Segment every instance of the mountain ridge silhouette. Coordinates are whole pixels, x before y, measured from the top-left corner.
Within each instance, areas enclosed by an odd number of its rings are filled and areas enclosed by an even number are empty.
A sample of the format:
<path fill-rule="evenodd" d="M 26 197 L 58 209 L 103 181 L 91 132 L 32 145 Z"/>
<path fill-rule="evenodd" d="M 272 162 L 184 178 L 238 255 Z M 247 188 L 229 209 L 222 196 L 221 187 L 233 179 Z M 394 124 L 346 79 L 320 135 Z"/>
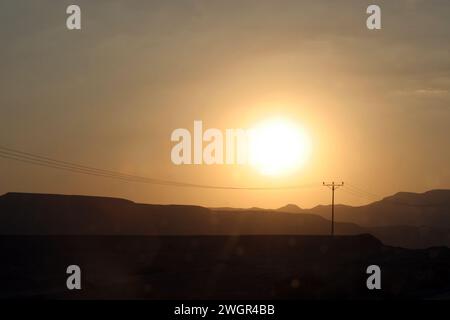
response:
<path fill-rule="evenodd" d="M 254 208 L 248 209 L 218 208 L 214 209 L 191 205 L 173 205 L 143 204 L 120 198 L 91 196 L 25 193 L 10 192 L 0 197 L 0 234 L 53 235 L 188 235 L 231 235 L 235 234 L 250 235 L 262 234 L 271 235 L 296 234 L 328 235 L 330 231 L 330 206 L 320 206 L 310 209 L 303 209 L 291 204 L 278 209 L 264 209 Z M 450 246 L 450 220 L 445 216 L 446 210 L 429 215 L 431 223 L 418 225 L 410 224 L 408 212 L 400 212 L 400 217 L 407 217 L 402 220 L 398 217 L 399 213 L 394 209 L 399 206 L 390 204 L 392 197 L 387 197 L 388 200 L 381 200 L 362 207 L 336 206 L 336 233 L 349 235 L 369 233 L 380 239 L 384 244 L 409 248 L 420 248 L 443 245 Z M 447 194 L 450 190 L 441 190 L 421 194 L 414 203 L 431 205 L 439 203 L 445 203 Z M 389 214 L 396 217 L 389 217 L 390 223 L 368 225 L 356 222 L 373 219 L 374 214 L 382 218 Z M 399 193 L 393 198 L 411 201 L 412 193 Z M 426 214 L 422 210 L 430 210 L 428 206 L 413 209 L 424 219 Z M 366 213 L 372 214 L 369 219 L 363 220 Z M 443 215 L 447 220 L 435 221 Z M 292 211 L 285 213 L 279 209 Z M 430 193 L 434 201 L 430 201 Z M 382 212 L 386 207 L 388 212 Z"/>

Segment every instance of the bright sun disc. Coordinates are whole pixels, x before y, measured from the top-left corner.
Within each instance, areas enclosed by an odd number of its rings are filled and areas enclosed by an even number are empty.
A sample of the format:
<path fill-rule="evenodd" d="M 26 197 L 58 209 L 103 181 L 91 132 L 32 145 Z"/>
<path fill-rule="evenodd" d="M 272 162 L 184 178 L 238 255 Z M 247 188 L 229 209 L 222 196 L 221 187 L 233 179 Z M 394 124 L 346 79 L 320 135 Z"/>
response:
<path fill-rule="evenodd" d="M 249 156 L 250 164 L 263 174 L 274 176 L 289 173 L 301 167 L 309 157 L 311 150 L 311 145 L 309 137 L 305 131 L 292 123 L 284 120 L 272 120 L 260 124 L 250 130 L 249 149 Z"/>

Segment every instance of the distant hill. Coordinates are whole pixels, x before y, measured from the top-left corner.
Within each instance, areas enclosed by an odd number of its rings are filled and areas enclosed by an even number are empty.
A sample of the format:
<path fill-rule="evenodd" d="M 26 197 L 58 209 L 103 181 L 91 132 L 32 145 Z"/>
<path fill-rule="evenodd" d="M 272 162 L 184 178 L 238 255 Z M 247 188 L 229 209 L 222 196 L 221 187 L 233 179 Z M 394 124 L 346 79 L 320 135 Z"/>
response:
<path fill-rule="evenodd" d="M 296 213 L 302 213 L 303 211 L 300 207 L 294 204 L 290 204 L 286 205 L 277 209 L 277 211 L 281 212 Z"/>
<path fill-rule="evenodd" d="M 15 193 L 9 193 L 0 197 L 0 234 L 53 234 L 57 235 L 68 234 L 76 235 L 81 234 L 99 235 L 103 234 L 176 235 L 201 235 L 212 234 L 216 235 L 247 234 L 328 234 L 330 229 L 330 222 L 324 218 L 313 214 L 301 214 L 279 213 L 274 211 L 257 209 L 242 211 L 236 210 L 214 211 L 200 206 L 139 204 L 123 199 L 81 196 Z M 337 223 L 336 232 L 342 234 L 352 234 L 363 233 L 363 229 L 354 224 L 346 223 Z"/>
<path fill-rule="evenodd" d="M 335 217 L 336 221 L 344 221 L 354 223 L 363 226 L 374 227 L 402 225 L 406 226 L 427 227 L 450 228 L 450 190 L 433 190 L 422 193 L 401 192 L 365 206 L 355 207 L 340 205 L 335 206 Z M 326 218 L 330 216 L 331 209 L 330 206 L 319 206 L 302 212 L 314 213 Z"/>
<path fill-rule="evenodd" d="M 128 200 L 114 198 L 83 196 L 15 193 L 8 193 L 0 197 L 0 234 L 5 235 L 176 235 L 283 235 L 326 235 L 330 234 L 329 206 L 320 206 L 306 211 L 294 205 L 288 205 L 277 210 L 257 209 L 235 209 L 231 208 L 211 209 L 198 206 L 138 204 Z M 393 197 L 362 207 L 337 206 L 335 230 L 336 234 L 356 234 L 369 233 L 380 239 L 384 244 L 409 248 L 422 248 L 442 245 L 450 246 L 450 227 L 443 222 L 440 226 L 423 226 L 407 225 L 407 218 L 399 219 L 406 215 L 405 211 L 396 211 L 390 207 Z M 369 221 L 368 217 L 381 217 L 398 225 L 360 226 L 355 221 Z M 409 195 L 401 200 L 415 205 L 434 204 L 429 202 L 414 202 Z M 440 212 L 434 215 L 446 221 Z M 441 203 L 447 200 L 440 197 Z M 351 222 L 343 222 L 344 218 Z"/>

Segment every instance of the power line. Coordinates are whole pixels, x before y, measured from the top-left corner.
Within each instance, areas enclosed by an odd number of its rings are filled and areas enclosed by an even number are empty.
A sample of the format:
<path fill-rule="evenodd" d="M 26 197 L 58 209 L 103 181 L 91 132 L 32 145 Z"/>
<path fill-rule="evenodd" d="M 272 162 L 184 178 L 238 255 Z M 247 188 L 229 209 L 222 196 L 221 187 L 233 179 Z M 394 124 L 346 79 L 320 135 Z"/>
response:
<path fill-rule="evenodd" d="M 49 161 L 40 159 L 43 157 L 25 156 L 11 152 L 7 152 L 0 150 L 0 157 L 8 159 L 51 168 L 64 170 L 76 173 L 90 174 L 96 176 L 114 178 L 127 181 L 138 182 L 152 182 L 162 184 L 168 183 L 165 181 L 134 176 L 120 173 L 110 173 L 106 170 L 99 169 L 93 168 L 87 169 L 83 169 L 87 166 L 70 165 L 66 165 L 67 162 L 60 161 L 54 160 Z"/>
<path fill-rule="evenodd" d="M 362 194 L 371 198 L 372 199 L 379 199 L 383 198 L 382 196 L 372 192 L 367 191 L 363 189 L 352 184 L 347 183 L 346 186 L 347 187 L 358 193 Z"/>
<path fill-rule="evenodd" d="M 30 157 L 34 159 L 38 159 L 40 161 L 61 164 L 65 166 L 76 167 L 81 169 L 85 169 L 91 171 L 107 174 L 111 174 L 118 175 L 126 177 L 137 177 L 132 175 L 113 171 L 95 168 L 70 162 L 58 160 L 51 158 L 16 150 L 8 148 L 2 147 L 0 145 L 0 152 L 7 153 L 11 153 L 14 155 L 19 155 L 26 158 Z"/>
<path fill-rule="evenodd" d="M 361 199 L 368 200 L 374 202 L 378 200 L 373 197 L 361 192 L 355 190 L 349 187 L 350 188 L 348 188 L 343 189 L 344 192 L 349 194 L 353 196 Z M 347 183 L 346 186 L 347 187 Z"/>
<path fill-rule="evenodd" d="M 110 178 L 126 182 L 133 182 L 176 187 L 182 187 L 206 189 L 225 190 L 288 190 L 310 188 L 319 186 L 316 184 L 309 184 L 274 187 L 248 187 L 222 186 L 203 184 L 198 184 L 169 180 L 158 179 L 116 171 L 103 169 L 84 165 L 72 162 L 64 161 L 45 156 L 0 146 L 0 158 L 16 161 L 43 167 L 61 170 L 73 173 L 81 174 L 99 177 Z M 372 192 L 367 191 L 355 185 L 347 183 L 344 191 L 354 196 L 367 199 L 374 202 L 383 199 L 383 201 L 397 206 L 420 207 L 437 207 L 446 204 L 414 204 L 402 202 L 397 200 L 393 201 Z M 332 208 L 332 215 L 334 215 L 334 208 Z"/>
<path fill-rule="evenodd" d="M 130 174 L 117 171 L 103 169 L 79 164 L 72 162 L 64 161 L 40 155 L 13 149 L 0 146 L 0 158 L 16 161 L 39 166 L 82 174 L 100 177 L 104 177 L 116 179 L 129 182 L 136 182 L 159 185 L 208 189 L 229 190 L 280 190 L 297 189 L 310 188 L 318 185 L 315 184 L 293 185 L 289 186 L 271 187 L 246 187 L 224 186 L 188 183 L 177 181 L 159 179 Z"/>

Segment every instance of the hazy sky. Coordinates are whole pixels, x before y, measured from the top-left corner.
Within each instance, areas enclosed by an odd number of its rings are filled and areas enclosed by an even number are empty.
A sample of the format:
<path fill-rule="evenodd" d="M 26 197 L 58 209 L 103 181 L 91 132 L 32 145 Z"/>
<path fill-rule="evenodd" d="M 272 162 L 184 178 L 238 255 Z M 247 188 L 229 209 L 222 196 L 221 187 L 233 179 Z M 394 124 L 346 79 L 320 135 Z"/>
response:
<path fill-rule="evenodd" d="M 436 188 L 450 188 L 450 0 L 349 1 L 266 1 L 262 0 L 246 1 L 75 1 L 7 0 L 0 2 L 0 145 L 78 163 L 151 177 L 203 184 L 242 186 L 270 186 L 317 183 L 315 188 L 285 191 L 233 191 L 190 189 L 148 185 L 74 174 L 0 159 L 0 193 L 12 191 L 116 196 L 147 203 L 190 203 L 209 206 L 277 207 L 291 202 L 306 207 L 329 202 L 330 192 L 320 185 L 323 180 L 345 181 L 382 197 L 398 191 L 423 191 Z M 175 128 L 186 127 L 191 129 L 194 120 L 203 120 L 205 127 L 226 128 L 248 127 L 259 121 L 278 115 L 293 120 L 309 131 L 313 145 L 312 156 L 305 166 L 288 177 L 266 177 L 249 167 L 235 166 L 175 166 L 170 159 L 171 144 L 170 135 Z M 370 31 L 365 27 L 366 9 L 370 3 L 380 4 L 382 11 L 382 30 Z M 66 30 L 66 7 L 73 3 L 80 5 L 82 12 L 82 31 Z M 337 193 L 337 202 L 357 205 L 371 201 L 346 192 L 345 188 Z"/>

